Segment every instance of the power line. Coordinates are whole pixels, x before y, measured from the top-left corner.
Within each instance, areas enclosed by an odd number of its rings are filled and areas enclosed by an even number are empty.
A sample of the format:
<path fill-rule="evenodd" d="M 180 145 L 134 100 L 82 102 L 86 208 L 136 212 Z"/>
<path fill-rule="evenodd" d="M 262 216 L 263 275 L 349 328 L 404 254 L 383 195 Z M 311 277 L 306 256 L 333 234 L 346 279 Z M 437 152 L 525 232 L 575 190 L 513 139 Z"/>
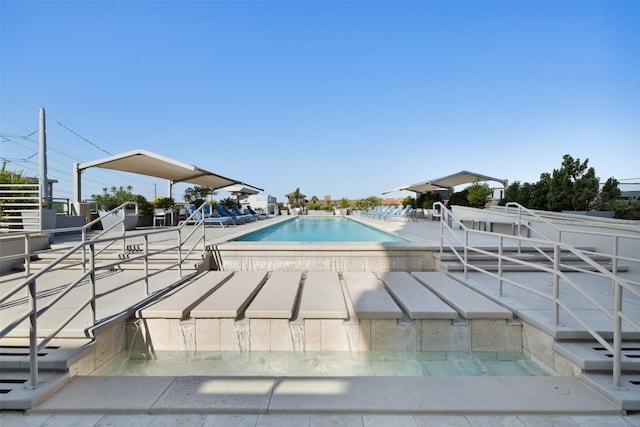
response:
<path fill-rule="evenodd" d="M 91 141 L 84 137 L 80 135 L 65 125 L 58 121 L 56 121 L 56 123 L 68 131 L 89 144 L 98 149 L 111 156 L 113 155 L 113 154 L 107 151 Z"/>

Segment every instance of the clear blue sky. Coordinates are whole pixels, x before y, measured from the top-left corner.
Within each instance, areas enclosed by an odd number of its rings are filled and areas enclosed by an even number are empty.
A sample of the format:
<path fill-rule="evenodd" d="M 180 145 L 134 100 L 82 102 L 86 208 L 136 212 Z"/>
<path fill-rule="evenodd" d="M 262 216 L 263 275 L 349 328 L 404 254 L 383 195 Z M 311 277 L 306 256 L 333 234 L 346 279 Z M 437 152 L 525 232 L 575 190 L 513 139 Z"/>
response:
<path fill-rule="evenodd" d="M 46 108 L 49 178 L 58 180 L 55 197 L 72 197 L 72 165 L 142 148 L 260 187 L 281 200 L 298 186 L 305 195 L 362 198 L 390 189 L 466 170 L 512 181 L 531 182 L 560 166 L 564 153 L 588 161 L 602 181 L 612 176 L 621 181 L 640 177 L 640 2 L 632 1 L 245 1 L 66 1 L 0 1 L 1 46 L 1 158 L 9 160 L 8 169 L 38 175 L 38 135 L 20 138 L 38 129 L 38 107 Z M 152 178 L 93 169 L 83 176 L 83 199 L 113 185 L 128 185 L 148 198 L 166 194 L 166 183 Z M 177 199 L 181 201 L 184 187 L 177 187 Z"/>

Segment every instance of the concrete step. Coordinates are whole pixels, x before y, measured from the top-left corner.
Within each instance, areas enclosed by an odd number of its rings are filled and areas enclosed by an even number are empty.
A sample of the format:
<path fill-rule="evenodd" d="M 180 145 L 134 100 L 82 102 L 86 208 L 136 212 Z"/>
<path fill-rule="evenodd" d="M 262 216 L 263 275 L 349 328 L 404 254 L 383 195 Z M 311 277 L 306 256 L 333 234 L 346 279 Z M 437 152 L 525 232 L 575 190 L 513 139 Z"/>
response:
<path fill-rule="evenodd" d="M 88 339 L 55 339 L 38 352 L 37 365 L 38 363 L 37 384 L 34 388 L 31 383 L 29 347 L 28 338 L 2 338 L 0 342 L 0 394 L 0 410 L 26 410 L 35 407 L 64 386 L 71 379 L 70 368 L 95 351 L 95 345 L 93 341 Z"/>
<path fill-rule="evenodd" d="M 503 263 L 502 267 L 504 272 L 530 272 L 539 271 L 539 270 L 525 265 L 514 263 Z M 598 270 L 588 263 L 575 263 L 563 264 L 559 270 L 566 272 L 576 271 L 576 269 L 580 269 L 588 271 L 596 271 Z M 446 262 L 440 264 L 440 269 L 445 272 L 460 272 L 464 270 L 464 266 L 457 262 Z M 485 270 L 494 272 L 498 271 L 498 262 L 472 262 L 472 265 Z M 628 271 L 628 266 L 624 265 L 617 265 L 617 272 L 624 272 Z M 610 272 L 613 268 L 611 264 L 599 264 Z M 535 263 L 549 268 L 553 268 L 552 263 Z"/>
<path fill-rule="evenodd" d="M 560 340 L 552 343 L 552 349 L 556 352 L 569 360 L 582 369 L 581 379 L 589 386 L 624 410 L 633 411 L 640 410 L 640 341 L 623 341 L 622 346 L 622 359 L 621 363 L 622 373 L 620 387 L 613 386 L 613 355 L 597 341 L 565 340 Z"/>
<path fill-rule="evenodd" d="M 542 262 L 547 262 L 551 259 L 553 259 L 553 254 L 546 252 L 542 253 L 536 252 L 525 252 L 521 253 L 515 252 L 503 252 L 504 256 L 516 259 L 533 263 Z M 469 252 L 466 258 L 470 261 L 493 261 L 497 260 L 497 251 L 495 256 L 481 253 Z M 434 253 L 434 259 L 444 262 L 458 261 L 458 256 L 453 253 Z M 575 262 L 583 262 L 580 258 L 572 254 L 563 253 L 560 261 L 564 263 Z M 601 255 L 597 256 L 590 256 L 591 259 L 597 262 L 607 263 L 611 258 Z"/>
<path fill-rule="evenodd" d="M 623 374 L 621 377 L 620 387 L 615 387 L 612 382 L 612 373 L 588 373 L 582 374 L 581 379 L 586 385 L 590 387 L 610 401 L 614 403 L 619 408 L 626 411 L 636 411 L 640 410 L 640 374 Z"/>
<path fill-rule="evenodd" d="M 168 252 L 149 256 L 148 261 L 149 269 L 156 270 L 165 269 L 171 267 L 177 269 L 176 265 L 178 258 L 177 252 Z M 122 260 L 126 259 L 130 259 L 135 256 L 140 256 L 139 252 L 124 252 L 110 252 L 100 254 L 97 258 L 97 266 L 102 266 Z M 62 254 L 43 253 L 32 257 L 30 264 L 31 271 L 40 271 L 59 258 Z M 60 262 L 56 268 L 63 269 L 77 270 L 82 269 L 83 262 L 82 253 L 79 251 L 76 255 L 71 256 Z M 182 268 L 193 269 L 197 269 L 202 263 L 205 255 L 201 253 L 192 253 L 182 264 Z M 144 269 L 144 259 L 134 259 L 122 265 L 122 269 Z M 18 262 L 12 265 L 12 271 L 25 271 L 24 263 Z M 88 263 L 88 258 L 83 260 Z"/>
<path fill-rule="evenodd" d="M 69 339 L 54 339 L 38 352 L 38 365 L 41 370 L 64 371 L 93 350 L 94 344 L 92 340 L 87 338 L 73 338 Z M 29 347 L 29 342 L 28 338 L 2 338 L 0 341 L 0 365 L 3 371 L 20 370 L 29 369 L 30 364 Z"/>
<path fill-rule="evenodd" d="M 0 371 L 0 410 L 27 410 L 37 406 L 66 385 L 71 378 L 67 371 L 41 371 L 38 376 L 38 383 L 36 388 L 32 387 L 30 381 L 30 374 L 28 370 L 8 371 L 4 369 Z"/>
<path fill-rule="evenodd" d="M 552 349 L 573 362 L 584 371 L 611 371 L 613 368 L 613 355 L 599 343 L 594 341 L 558 340 L 552 343 Z M 629 373 L 636 373 L 640 374 L 640 341 L 624 341 L 622 344 L 622 371 Z"/>

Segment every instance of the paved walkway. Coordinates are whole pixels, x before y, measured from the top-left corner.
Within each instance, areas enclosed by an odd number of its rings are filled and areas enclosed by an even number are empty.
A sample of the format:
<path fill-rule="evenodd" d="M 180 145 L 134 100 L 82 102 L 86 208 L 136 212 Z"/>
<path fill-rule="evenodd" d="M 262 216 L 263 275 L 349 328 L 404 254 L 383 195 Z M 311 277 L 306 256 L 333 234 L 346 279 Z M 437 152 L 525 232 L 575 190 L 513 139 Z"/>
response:
<path fill-rule="evenodd" d="M 288 414 L 284 415 L 246 414 L 216 414 L 188 413 L 159 415 L 139 414 L 48 414 L 25 415 L 2 412 L 0 416 L 0 426 L 38 427 L 110 427 L 114 426 L 139 427 L 171 427 L 175 426 L 194 427 L 306 427 L 326 427 L 330 426 L 363 427 L 493 427 L 501 426 L 518 427 L 628 427 L 640 425 L 640 416 L 541 416 L 537 415 L 501 416 L 492 415 L 480 416 L 452 415 L 422 415 L 400 414 L 387 415 L 359 414 Z"/>
<path fill-rule="evenodd" d="M 380 377 L 292 378 L 139 377 L 76 377 L 66 386 L 27 414 L 5 411 L 0 413 L 0 426 L 175 426 L 501 426 L 640 426 L 640 414 L 623 415 L 612 405 L 575 378 L 557 377 Z M 438 223 L 429 221 L 413 222 L 376 222 L 384 228 L 428 245 L 438 246 Z M 233 228 L 207 228 L 207 242 L 218 243 L 237 233 L 262 225 L 268 221 L 262 221 Z"/>

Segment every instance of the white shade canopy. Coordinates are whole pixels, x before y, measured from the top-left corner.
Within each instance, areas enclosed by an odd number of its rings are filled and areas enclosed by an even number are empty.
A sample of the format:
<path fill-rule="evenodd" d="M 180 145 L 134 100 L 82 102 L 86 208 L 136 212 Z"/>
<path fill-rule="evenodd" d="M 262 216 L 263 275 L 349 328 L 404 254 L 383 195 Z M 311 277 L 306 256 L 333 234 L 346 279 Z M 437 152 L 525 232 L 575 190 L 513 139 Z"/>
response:
<path fill-rule="evenodd" d="M 254 195 L 259 193 L 262 189 L 259 189 L 241 184 L 236 184 L 231 186 L 225 187 L 222 189 L 235 195 Z"/>
<path fill-rule="evenodd" d="M 383 192 L 382 194 L 385 194 L 397 191 L 412 191 L 418 193 L 423 193 L 436 190 L 451 189 L 458 185 L 470 183 L 477 181 L 494 181 L 502 183 L 505 188 L 508 186 L 508 180 L 505 180 L 463 170 L 460 172 L 440 178 L 422 182 L 397 188 Z"/>
<path fill-rule="evenodd" d="M 190 164 L 185 163 L 141 149 L 138 149 L 102 159 L 75 165 L 76 192 L 75 200 L 80 202 L 81 186 L 80 174 L 85 170 L 92 167 L 97 167 L 168 179 L 171 185 L 178 183 L 187 183 L 218 189 L 234 184 L 243 184 L 241 181 L 213 173 Z"/>

